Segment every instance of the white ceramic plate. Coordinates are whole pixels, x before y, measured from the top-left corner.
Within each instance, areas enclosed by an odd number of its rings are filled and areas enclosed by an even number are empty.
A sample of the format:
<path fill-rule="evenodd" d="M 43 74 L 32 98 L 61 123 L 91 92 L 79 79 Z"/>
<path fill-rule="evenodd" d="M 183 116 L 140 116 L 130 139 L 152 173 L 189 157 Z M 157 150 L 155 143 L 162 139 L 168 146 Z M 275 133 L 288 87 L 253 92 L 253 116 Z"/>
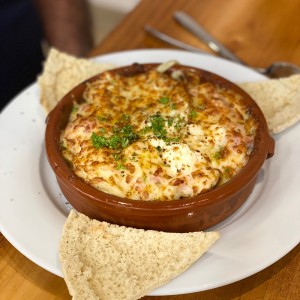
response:
<path fill-rule="evenodd" d="M 300 242 L 300 204 L 299 200 L 300 188 L 299 181 L 300 123 L 279 135 L 275 136 L 276 144 L 276 155 L 266 162 L 253 192 L 242 208 L 228 219 L 214 228 L 220 231 L 222 237 L 209 251 L 188 270 L 166 285 L 153 291 L 151 295 L 181 294 L 206 290 L 228 284 L 247 277 L 267 267 L 281 258 Z M 63 226 L 70 208 L 61 193 L 46 159 L 44 147 L 45 114 L 39 103 L 39 93 L 37 85 L 33 84 L 11 101 L 0 115 L 0 226 L 3 235 L 22 253 L 31 260 L 52 273 L 62 276 L 58 256 L 58 246 Z M 261 80 L 265 77 L 247 68 L 228 61 L 207 55 L 194 54 L 182 51 L 160 50 L 139 50 L 116 53 L 102 56 L 96 60 L 119 65 L 126 65 L 135 62 L 163 62 L 174 58 L 182 64 L 198 67 L 214 72 L 234 82 Z"/>

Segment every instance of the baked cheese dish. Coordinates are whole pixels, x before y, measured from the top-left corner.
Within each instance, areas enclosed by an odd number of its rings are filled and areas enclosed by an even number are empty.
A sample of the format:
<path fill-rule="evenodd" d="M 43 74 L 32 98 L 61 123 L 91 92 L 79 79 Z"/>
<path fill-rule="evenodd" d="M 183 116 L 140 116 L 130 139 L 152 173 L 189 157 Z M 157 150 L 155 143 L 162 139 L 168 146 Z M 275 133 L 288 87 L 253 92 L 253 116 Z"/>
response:
<path fill-rule="evenodd" d="M 74 104 L 68 124 L 61 134 L 61 149 L 64 157 L 77 176 L 97 189 L 110 194 L 131 199 L 148 201 L 153 200 L 165 201 L 191 197 L 215 188 L 226 182 L 236 174 L 246 165 L 253 150 L 258 123 L 251 115 L 249 108 L 244 104 L 242 95 L 223 85 L 205 80 L 193 69 L 171 69 L 151 68 L 146 71 L 131 75 L 110 71 L 103 72 L 93 82 L 87 83 L 83 102 Z"/>

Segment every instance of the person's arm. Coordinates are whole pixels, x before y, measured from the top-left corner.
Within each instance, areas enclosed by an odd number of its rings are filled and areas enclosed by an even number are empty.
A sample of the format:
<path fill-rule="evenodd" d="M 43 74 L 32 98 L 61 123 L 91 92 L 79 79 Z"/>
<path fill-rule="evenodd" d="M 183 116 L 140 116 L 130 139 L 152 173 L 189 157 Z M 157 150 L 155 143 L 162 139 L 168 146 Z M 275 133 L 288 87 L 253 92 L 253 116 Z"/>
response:
<path fill-rule="evenodd" d="M 83 0 L 34 0 L 35 5 L 43 27 L 45 37 L 50 46 L 54 47 L 61 51 L 63 51 L 76 56 L 84 56 L 87 52 L 91 50 L 92 45 L 91 26 L 91 21 L 87 2 Z"/>

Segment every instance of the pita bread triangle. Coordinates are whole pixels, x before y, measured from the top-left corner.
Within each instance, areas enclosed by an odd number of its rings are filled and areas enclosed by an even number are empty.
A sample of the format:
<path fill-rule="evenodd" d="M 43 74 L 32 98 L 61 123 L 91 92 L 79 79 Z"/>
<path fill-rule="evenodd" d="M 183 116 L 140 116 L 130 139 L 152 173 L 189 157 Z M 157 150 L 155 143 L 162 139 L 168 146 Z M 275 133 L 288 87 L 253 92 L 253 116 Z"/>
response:
<path fill-rule="evenodd" d="M 292 126 L 300 120 L 300 74 L 296 74 L 285 78 L 275 79 L 271 79 L 255 82 L 249 82 L 240 84 L 240 87 L 244 89 L 257 103 L 263 112 L 269 127 L 269 131 L 272 133 L 279 133 Z"/>
<path fill-rule="evenodd" d="M 116 299 L 138 299 L 147 294 L 154 289 L 166 283 L 187 269 L 206 252 L 219 237 L 218 232 L 171 233 L 148 230 L 136 229 L 128 227 L 115 225 L 90 219 L 86 216 L 72 210 L 64 227 L 60 247 L 60 257 L 63 273 L 70 293 L 74 299 Z"/>
<path fill-rule="evenodd" d="M 52 47 L 44 64 L 44 65 L 42 74 L 38 77 L 38 84 L 40 88 L 40 101 L 46 112 L 49 113 L 62 98 L 67 93 L 78 84 L 87 79 L 103 71 L 114 68 L 114 66 L 110 64 L 96 62 L 89 59 L 81 58 L 77 58 L 59 51 Z"/>

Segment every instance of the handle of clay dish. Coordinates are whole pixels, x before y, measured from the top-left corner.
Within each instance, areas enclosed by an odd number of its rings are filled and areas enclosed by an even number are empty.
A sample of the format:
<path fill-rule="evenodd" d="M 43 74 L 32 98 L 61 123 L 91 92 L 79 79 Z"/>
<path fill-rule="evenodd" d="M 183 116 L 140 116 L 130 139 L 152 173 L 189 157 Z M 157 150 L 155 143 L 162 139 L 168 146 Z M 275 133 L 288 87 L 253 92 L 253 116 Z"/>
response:
<path fill-rule="evenodd" d="M 269 137 L 268 146 L 268 150 L 266 159 L 268 159 L 272 157 L 274 155 L 275 151 L 275 142 L 273 138 L 271 137 Z"/>

